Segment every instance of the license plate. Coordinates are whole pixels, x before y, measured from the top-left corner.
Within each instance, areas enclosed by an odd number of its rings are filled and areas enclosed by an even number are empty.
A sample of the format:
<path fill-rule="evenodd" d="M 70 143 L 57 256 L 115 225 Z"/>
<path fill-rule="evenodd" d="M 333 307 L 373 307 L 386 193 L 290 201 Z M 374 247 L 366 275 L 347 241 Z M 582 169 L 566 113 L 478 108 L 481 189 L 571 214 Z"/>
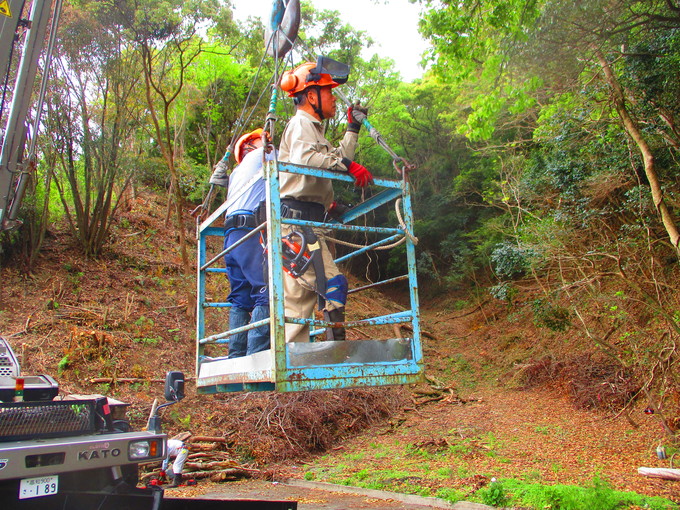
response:
<path fill-rule="evenodd" d="M 20 480 L 19 499 L 24 499 L 47 496 L 58 493 L 58 475 L 54 475 Z"/>

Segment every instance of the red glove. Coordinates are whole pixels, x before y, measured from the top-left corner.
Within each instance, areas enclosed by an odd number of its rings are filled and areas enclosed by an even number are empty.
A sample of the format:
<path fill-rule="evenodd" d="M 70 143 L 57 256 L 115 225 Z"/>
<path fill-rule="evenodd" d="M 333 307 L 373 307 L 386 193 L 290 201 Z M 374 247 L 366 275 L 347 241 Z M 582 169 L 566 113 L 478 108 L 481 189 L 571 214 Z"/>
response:
<path fill-rule="evenodd" d="M 364 187 L 373 182 L 373 177 L 371 173 L 363 166 L 355 162 L 344 159 L 343 162 L 347 167 L 349 172 L 355 179 L 355 185 L 360 187 Z"/>
<path fill-rule="evenodd" d="M 161 470 L 159 474 L 159 479 L 165 479 L 166 475 L 166 472 L 163 470 Z"/>

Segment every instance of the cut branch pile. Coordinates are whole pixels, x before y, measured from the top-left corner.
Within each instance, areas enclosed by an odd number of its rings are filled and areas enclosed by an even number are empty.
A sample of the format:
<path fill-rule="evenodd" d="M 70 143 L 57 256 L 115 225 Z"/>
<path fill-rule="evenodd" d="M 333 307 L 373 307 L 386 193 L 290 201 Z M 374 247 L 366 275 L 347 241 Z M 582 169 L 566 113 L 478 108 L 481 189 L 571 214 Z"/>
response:
<path fill-rule="evenodd" d="M 246 454 L 261 466 L 290 459 L 302 459 L 311 453 L 325 451 L 335 446 L 340 439 L 360 432 L 372 425 L 388 419 L 408 404 L 403 390 L 392 388 L 368 388 L 327 391 L 301 392 L 288 394 L 262 393 L 249 393 L 231 396 L 220 402 L 219 410 L 212 417 L 212 425 L 222 430 L 233 431 L 229 438 L 230 442 L 238 446 L 239 452 Z"/>
<path fill-rule="evenodd" d="M 473 397 L 466 399 L 459 397 L 454 389 L 431 377 L 426 375 L 425 378 L 428 384 L 426 388 L 419 388 L 412 390 L 412 398 L 413 402 L 416 407 L 424 405 L 433 402 L 441 401 L 454 404 L 462 405 L 471 402 L 475 402 L 479 400 Z"/>
<path fill-rule="evenodd" d="M 184 466 L 183 475 L 184 479 L 208 479 L 213 482 L 231 481 L 249 477 L 259 474 L 259 470 L 239 464 L 228 450 L 227 439 L 223 437 L 216 437 L 196 436 L 192 437 L 190 433 L 183 433 L 175 438 L 185 441 L 190 453 Z M 160 476 L 160 464 L 156 463 L 153 470 L 142 475 L 141 479 L 143 483 Z"/>

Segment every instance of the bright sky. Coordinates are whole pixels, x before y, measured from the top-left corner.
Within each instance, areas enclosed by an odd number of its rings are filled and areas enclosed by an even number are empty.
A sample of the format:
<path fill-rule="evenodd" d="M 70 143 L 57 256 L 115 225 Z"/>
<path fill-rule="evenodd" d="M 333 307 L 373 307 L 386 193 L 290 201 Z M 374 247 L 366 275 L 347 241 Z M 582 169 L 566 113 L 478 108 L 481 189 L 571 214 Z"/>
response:
<path fill-rule="evenodd" d="M 365 57 L 375 54 L 393 59 L 404 80 L 411 81 L 422 76 L 423 70 L 419 65 L 421 55 L 428 46 L 417 31 L 419 5 L 408 3 L 408 0 L 379 0 L 378 5 L 372 0 L 311 0 L 316 10 L 339 10 L 341 19 L 359 30 L 365 31 L 375 42 Z M 273 0 L 233 0 L 235 19 L 244 20 L 251 15 L 266 20 L 270 16 Z"/>

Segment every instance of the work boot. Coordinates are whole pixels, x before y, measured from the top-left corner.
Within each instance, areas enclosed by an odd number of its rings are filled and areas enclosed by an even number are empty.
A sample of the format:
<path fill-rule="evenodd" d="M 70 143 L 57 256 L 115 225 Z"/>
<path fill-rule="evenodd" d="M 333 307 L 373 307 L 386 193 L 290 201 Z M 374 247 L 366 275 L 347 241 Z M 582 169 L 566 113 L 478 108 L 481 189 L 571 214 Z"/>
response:
<path fill-rule="evenodd" d="M 229 345 L 228 358 L 234 358 L 241 357 L 246 355 L 248 331 L 229 336 Z M 230 306 L 229 326 L 229 330 L 231 330 L 245 326 L 250 322 L 250 312 L 236 306 Z"/>
<path fill-rule="evenodd" d="M 180 486 L 183 478 L 181 473 L 176 473 L 178 474 L 174 474 L 172 483 L 168 486 L 171 487 L 176 487 Z"/>
<path fill-rule="evenodd" d="M 247 342 L 247 355 L 253 354 L 270 348 L 270 323 L 252 329 L 248 331 Z M 263 306 L 255 306 L 252 313 L 251 323 L 257 322 L 269 318 L 269 305 Z"/>
<path fill-rule="evenodd" d="M 324 310 L 324 317 L 326 321 L 333 322 L 345 322 L 345 307 L 329 310 Z M 326 328 L 326 341 L 344 341 L 346 337 L 345 327 L 338 327 L 336 328 Z"/>

